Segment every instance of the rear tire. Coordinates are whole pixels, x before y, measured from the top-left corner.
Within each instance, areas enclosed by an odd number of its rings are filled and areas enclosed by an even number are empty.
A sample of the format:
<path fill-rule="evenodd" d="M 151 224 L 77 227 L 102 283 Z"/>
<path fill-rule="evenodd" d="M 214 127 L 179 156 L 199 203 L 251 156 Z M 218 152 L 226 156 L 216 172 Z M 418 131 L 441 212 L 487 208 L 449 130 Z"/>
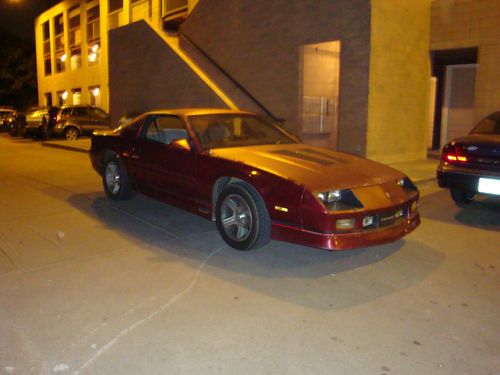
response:
<path fill-rule="evenodd" d="M 116 200 L 124 200 L 132 198 L 133 192 L 128 174 L 122 161 L 114 154 L 107 157 L 104 164 L 103 181 L 104 190 L 109 198 Z"/>
<path fill-rule="evenodd" d="M 67 128 L 66 128 L 64 132 L 64 136 L 66 140 L 76 140 L 79 136 L 79 130 L 76 128 L 72 126 Z"/>
<path fill-rule="evenodd" d="M 216 205 L 216 225 L 221 236 L 227 244 L 235 249 L 245 251 L 261 247 L 268 243 L 270 239 L 270 234 L 271 224 L 269 215 L 263 199 L 254 187 L 244 182 L 238 182 L 226 186 L 219 195 Z"/>
<path fill-rule="evenodd" d="M 450 190 L 450 194 L 455 203 L 460 204 L 468 204 L 472 202 L 475 194 L 464 191 L 460 189 L 455 188 L 451 188 Z"/>

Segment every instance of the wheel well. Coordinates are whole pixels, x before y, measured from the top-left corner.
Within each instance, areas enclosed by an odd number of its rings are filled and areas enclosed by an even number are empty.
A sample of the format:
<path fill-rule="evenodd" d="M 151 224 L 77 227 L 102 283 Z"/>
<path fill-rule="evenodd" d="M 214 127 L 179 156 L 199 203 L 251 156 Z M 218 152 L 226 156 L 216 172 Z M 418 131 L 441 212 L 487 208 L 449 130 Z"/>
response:
<path fill-rule="evenodd" d="M 214 183 L 212 191 L 212 221 L 215 221 L 215 208 L 217 200 L 218 197 L 224 188 L 228 185 L 236 182 L 240 182 L 247 183 L 243 180 L 235 177 L 231 177 L 226 176 L 222 177 L 221 177 Z"/>
<path fill-rule="evenodd" d="M 79 134 L 80 132 L 80 131 L 79 127 L 73 124 L 70 124 L 64 127 L 64 133 L 65 133 L 70 129 L 72 128 L 78 131 Z"/>
<path fill-rule="evenodd" d="M 109 160 L 114 157 L 117 157 L 117 154 L 113 151 L 109 149 L 107 149 L 103 152 L 102 157 L 103 164 L 104 164 Z"/>

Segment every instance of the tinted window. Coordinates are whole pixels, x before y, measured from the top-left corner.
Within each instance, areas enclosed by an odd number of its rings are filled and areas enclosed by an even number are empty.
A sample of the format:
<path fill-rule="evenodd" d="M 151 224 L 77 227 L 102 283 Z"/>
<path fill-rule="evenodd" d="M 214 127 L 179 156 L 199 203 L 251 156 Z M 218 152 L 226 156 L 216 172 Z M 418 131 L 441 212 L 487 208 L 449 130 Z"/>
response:
<path fill-rule="evenodd" d="M 497 112 L 481 120 L 471 132 L 473 134 L 500 134 L 500 112 Z"/>
<path fill-rule="evenodd" d="M 87 108 L 81 107 L 76 107 L 74 110 L 74 116 L 82 117 L 87 116 L 89 115 L 88 110 Z"/>
<path fill-rule="evenodd" d="M 106 111 L 105 113 L 102 109 L 95 107 L 97 108 L 93 108 L 92 110 L 95 116 L 96 116 L 103 119 L 107 117 Z"/>
<path fill-rule="evenodd" d="M 188 138 L 188 134 L 183 122 L 179 117 L 168 115 L 150 115 L 146 120 L 142 133 L 142 137 L 154 141 L 167 144 L 177 139 L 184 139 Z"/>
<path fill-rule="evenodd" d="M 71 113 L 71 108 L 63 108 L 61 111 L 61 115 L 70 115 Z"/>
<path fill-rule="evenodd" d="M 271 144 L 296 143 L 296 141 L 275 125 L 265 121 L 256 116 L 246 115 L 222 114 L 224 115 L 210 115 L 190 116 L 189 120 L 203 148 L 219 148 Z"/>

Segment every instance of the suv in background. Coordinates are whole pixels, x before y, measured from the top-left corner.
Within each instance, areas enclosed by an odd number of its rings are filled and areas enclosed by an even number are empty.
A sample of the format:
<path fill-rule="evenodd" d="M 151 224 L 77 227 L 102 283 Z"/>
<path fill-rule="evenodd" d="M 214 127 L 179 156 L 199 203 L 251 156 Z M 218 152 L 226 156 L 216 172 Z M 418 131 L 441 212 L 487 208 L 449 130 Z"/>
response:
<path fill-rule="evenodd" d="M 11 107 L 4 106 L 0 106 L 0 131 L 10 131 L 13 127 L 15 122 L 16 110 L 15 108 Z"/>
<path fill-rule="evenodd" d="M 97 107 L 85 105 L 74 105 L 70 106 L 65 106 L 60 109 L 57 115 L 55 125 L 52 131 L 54 135 L 63 135 L 68 140 L 74 140 L 83 134 L 90 134 L 95 130 L 106 130 L 110 129 L 109 124 L 109 115 L 103 110 Z"/>

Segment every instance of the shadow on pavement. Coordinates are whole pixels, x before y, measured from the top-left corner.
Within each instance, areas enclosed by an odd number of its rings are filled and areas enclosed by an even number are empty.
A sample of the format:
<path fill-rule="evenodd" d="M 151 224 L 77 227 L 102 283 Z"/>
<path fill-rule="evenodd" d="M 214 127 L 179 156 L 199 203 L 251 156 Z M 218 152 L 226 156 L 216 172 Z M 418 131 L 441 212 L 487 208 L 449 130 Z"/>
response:
<path fill-rule="evenodd" d="M 449 194 L 448 190 L 442 190 L 426 196 L 421 199 L 421 213 L 423 217 L 443 222 L 462 224 L 471 227 L 494 231 L 500 231 L 500 199 L 496 198 L 482 197 L 475 197 L 473 202 L 469 204 L 458 206 L 453 202 Z"/>
<path fill-rule="evenodd" d="M 391 244 L 348 251 L 330 252 L 277 241 L 272 241 L 262 249 L 246 252 L 239 252 L 228 247 L 219 236 L 214 223 L 176 208 L 139 195 L 129 201 L 115 202 L 102 197 L 97 198 L 92 193 L 88 198 L 84 195 L 70 195 L 70 202 L 78 209 L 87 213 L 111 229 L 130 237 L 142 248 L 152 251 L 151 262 L 167 262 L 173 256 L 195 270 L 215 249 L 224 248 L 204 266 L 203 272 L 240 287 L 291 303 L 320 310 L 339 309 L 354 306 L 388 295 L 421 282 L 443 261 L 444 255 L 408 237 Z M 151 230 L 167 232 L 171 238 L 152 242 Z M 89 208 L 82 207 L 82 199 L 93 200 Z M 150 229 L 145 229 L 145 222 Z"/>

